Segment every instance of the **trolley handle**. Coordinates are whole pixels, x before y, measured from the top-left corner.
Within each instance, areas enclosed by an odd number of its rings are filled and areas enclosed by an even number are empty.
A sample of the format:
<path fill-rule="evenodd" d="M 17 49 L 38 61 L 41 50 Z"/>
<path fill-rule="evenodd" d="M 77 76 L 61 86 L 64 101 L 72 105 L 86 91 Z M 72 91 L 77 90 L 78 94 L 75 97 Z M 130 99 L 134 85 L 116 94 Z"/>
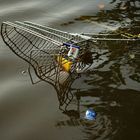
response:
<path fill-rule="evenodd" d="M 73 47 L 79 49 L 80 49 L 80 47 L 69 43 L 63 43 L 64 46 L 69 47 Z"/>

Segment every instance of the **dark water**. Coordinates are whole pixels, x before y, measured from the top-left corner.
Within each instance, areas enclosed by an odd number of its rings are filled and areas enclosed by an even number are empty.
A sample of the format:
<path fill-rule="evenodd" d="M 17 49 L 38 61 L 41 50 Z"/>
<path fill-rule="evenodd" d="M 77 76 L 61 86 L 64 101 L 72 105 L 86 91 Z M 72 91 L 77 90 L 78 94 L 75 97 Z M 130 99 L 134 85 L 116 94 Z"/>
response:
<path fill-rule="evenodd" d="M 58 109 L 59 103 L 54 88 L 48 84 L 43 82 L 36 85 L 32 85 L 27 72 L 23 73 L 21 71 L 26 71 L 28 66 L 25 62 L 14 55 L 2 41 L 0 37 L 0 139 L 3 140 L 65 140 L 123 140 L 140 139 L 140 67 L 140 53 L 139 42 L 128 43 L 111 41 L 107 42 L 100 42 L 94 51 L 98 52 L 100 54 L 99 59 L 93 61 L 95 65 L 90 72 L 82 74 L 82 77 L 78 79 L 73 83 L 72 88 L 78 91 L 74 93 L 80 98 L 79 105 L 80 117 L 77 117 L 73 112 L 73 116 L 64 114 L 64 113 Z M 23 21 L 27 20 L 44 25 L 48 25 L 65 31 L 82 33 L 81 32 L 95 33 L 106 32 L 117 29 L 123 31 L 135 34 L 140 33 L 140 2 L 137 0 L 85 0 L 50 0 L 24 0 L 20 1 L 14 0 L 0 0 L 0 24 L 4 21 L 14 21 L 16 20 Z M 91 106 L 97 113 L 97 117 L 95 121 L 86 121 L 84 118 L 85 111 Z M 76 98 L 71 102 L 71 106 L 75 111 L 78 107 Z"/>

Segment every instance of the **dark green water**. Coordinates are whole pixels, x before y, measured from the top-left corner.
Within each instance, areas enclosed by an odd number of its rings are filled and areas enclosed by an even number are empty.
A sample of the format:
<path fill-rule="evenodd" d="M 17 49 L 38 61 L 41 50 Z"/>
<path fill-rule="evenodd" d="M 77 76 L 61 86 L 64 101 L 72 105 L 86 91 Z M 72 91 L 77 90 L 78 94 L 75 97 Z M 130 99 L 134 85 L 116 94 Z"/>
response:
<path fill-rule="evenodd" d="M 72 85 L 72 89 L 78 89 L 73 91 L 80 99 L 79 109 L 80 117 L 75 113 L 65 115 L 59 108 L 59 103 L 56 92 L 53 87 L 46 83 L 40 83 L 36 85 L 32 85 L 27 72 L 22 75 L 22 71 L 26 71 L 28 66 L 25 62 L 13 54 L 0 38 L 0 139 L 3 140 L 80 140 L 134 140 L 140 139 L 140 73 L 140 41 L 134 42 L 109 41 L 96 43 L 95 47 L 93 51 L 99 53 L 99 59 L 96 55 L 93 61 L 94 65 L 90 72 L 84 73 L 81 78 L 77 79 Z M 136 34 L 140 34 L 140 2 L 137 0 L 85 0 L 50 0 L 24 0 L 20 1 L 14 0 L 0 0 L 0 24 L 4 21 L 14 21 L 16 20 L 23 21 L 27 20 L 44 25 L 54 27 L 66 31 L 79 33 L 84 32 L 91 33 L 110 32 L 110 30 L 115 30 Z M 97 117 L 95 121 L 86 121 L 84 118 L 85 112 L 89 107 L 93 108 L 97 113 Z M 75 110 L 78 108 L 76 99 L 74 98 L 69 107 Z"/>

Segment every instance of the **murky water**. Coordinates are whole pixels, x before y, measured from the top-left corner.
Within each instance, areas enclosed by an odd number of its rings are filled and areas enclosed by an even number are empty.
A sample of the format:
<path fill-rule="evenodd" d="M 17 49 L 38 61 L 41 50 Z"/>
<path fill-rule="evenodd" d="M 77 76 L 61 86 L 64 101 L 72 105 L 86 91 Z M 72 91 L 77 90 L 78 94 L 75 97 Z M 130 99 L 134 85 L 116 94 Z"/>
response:
<path fill-rule="evenodd" d="M 97 43 L 93 49 L 93 52 L 97 52 L 98 56 L 95 54 L 94 65 L 88 73 L 83 73 L 79 79 L 75 80 L 72 86 L 73 91 L 77 96 L 79 100 L 79 105 L 76 99 L 71 102 L 70 107 L 71 112 L 67 113 L 63 113 L 59 108 L 59 103 L 56 92 L 53 87 L 48 84 L 42 82 L 36 85 L 31 84 L 27 71 L 28 64 L 13 54 L 0 38 L 0 140 L 55 140 L 59 139 L 64 140 L 119 140 L 140 139 L 140 107 L 139 103 L 140 99 L 140 53 L 139 42 L 125 42 L 115 41 L 101 42 Z M 125 1 L 121 0 L 73 0 L 39 0 L 24 0 L 20 1 L 14 0 L 0 0 L 0 24 L 4 21 L 14 21 L 16 20 L 23 21 L 27 20 L 44 25 L 48 25 L 65 31 L 83 33 L 81 32 L 91 33 L 108 32 L 111 30 L 119 30 L 121 26 L 124 32 L 135 34 L 140 33 L 140 2 L 136 0 L 129 0 Z M 95 121 L 88 121 L 84 119 L 85 112 L 89 107 L 93 108 L 97 113 L 97 117 Z M 76 112 L 77 108 L 80 111 L 78 116 Z"/>

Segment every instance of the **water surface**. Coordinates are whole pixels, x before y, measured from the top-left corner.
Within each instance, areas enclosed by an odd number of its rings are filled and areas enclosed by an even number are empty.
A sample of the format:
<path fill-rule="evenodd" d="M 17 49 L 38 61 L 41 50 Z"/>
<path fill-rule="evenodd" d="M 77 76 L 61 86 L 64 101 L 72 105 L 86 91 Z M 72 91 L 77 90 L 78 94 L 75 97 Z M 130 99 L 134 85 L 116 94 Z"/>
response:
<path fill-rule="evenodd" d="M 140 97 L 140 53 L 139 42 L 130 43 L 117 41 L 118 42 L 98 42 L 91 51 L 99 53 L 99 58 L 95 54 L 94 67 L 87 73 L 83 73 L 79 79 L 75 80 L 72 86 L 74 94 L 75 94 L 80 98 L 79 105 L 79 116 L 74 112 L 71 114 L 66 114 L 59 110 L 59 103 L 56 92 L 52 86 L 47 83 L 42 82 L 36 85 L 32 85 L 27 72 L 28 64 L 13 54 L 0 38 L 0 139 L 5 140 L 55 140 L 59 139 L 64 140 L 120 140 L 139 139 L 140 127 L 140 107 L 139 103 Z M 109 32 L 113 30 L 121 31 L 136 34 L 140 33 L 140 2 L 137 0 L 129 0 L 125 1 L 121 0 L 85 0 L 50 0 L 24 0 L 20 1 L 14 0 L 0 0 L 0 24 L 4 21 L 26 21 L 26 20 L 48 26 L 54 27 L 65 31 L 72 32 L 83 33 L 81 32 L 94 33 Z M 96 120 L 90 122 L 84 119 L 85 112 L 89 107 L 93 108 L 97 112 L 97 116 Z M 76 98 L 74 98 L 70 105 L 70 109 L 77 110 L 78 107 Z"/>

